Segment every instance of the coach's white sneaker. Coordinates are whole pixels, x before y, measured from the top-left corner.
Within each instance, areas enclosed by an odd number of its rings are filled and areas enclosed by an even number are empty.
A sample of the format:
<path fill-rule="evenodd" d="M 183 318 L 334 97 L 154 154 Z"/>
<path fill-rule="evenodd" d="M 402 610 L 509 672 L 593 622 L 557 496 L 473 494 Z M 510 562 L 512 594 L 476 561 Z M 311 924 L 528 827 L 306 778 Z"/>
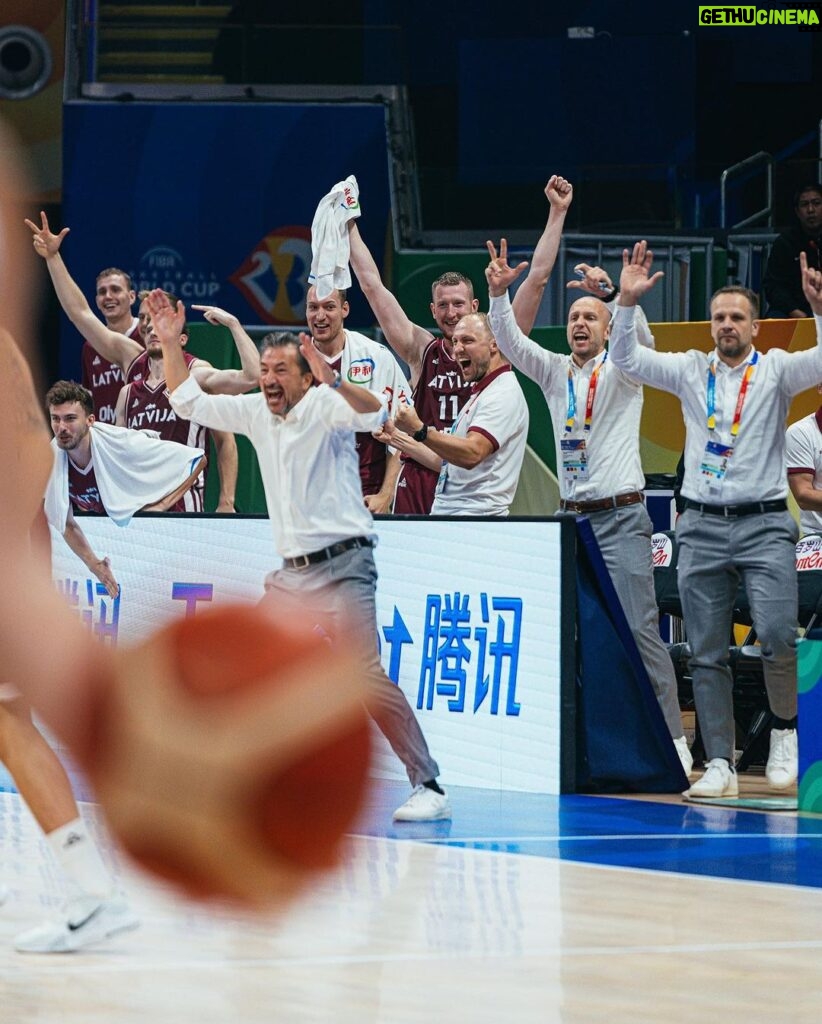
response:
<path fill-rule="evenodd" d="M 765 771 L 767 781 L 771 789 L 782 790 L 789 788 L 797 781 L 798 773 L 798 750 L 797 733 L 795 729 L 772 729 L 770 735 L 770 752 Z"/>
<path fill-rule="evenodd" d="M 715 798 L 722 797 L 738 797 L 738 778 L 734 769 L 724 758 L 713 758 L 706 763 L 706 769 L 701 778 L 696 781 L 684 795 L 691 797 Z"/>
<path fill-rule="evenodd" d="M 673 740 L 679 758 L 686 776 L 690 775 L 693 768 L 693 758 L 685 736 L 684 735 Z"/>
<path fill-rule="evenodd" d="M 423 821 L 446 820 L 452 818 L 450 803 L 446 794 L 437 792 L 423 785 L 417 785 L 407 801 L 394 811 L 393 820 L 398 821 Z"/>
<path fill-rule="evenodd" d="M 17 936 L 14 946 L 18 952 L 31 953 L 63 953 L 72 952 L 106 940 L 122 932 L 136 929 L 140 922 L 123 896 L 119 895 L 96 903 L 87 899 L 75 901 L 67 908 L 65 916 L 59 920 L 45 922 Z"/>

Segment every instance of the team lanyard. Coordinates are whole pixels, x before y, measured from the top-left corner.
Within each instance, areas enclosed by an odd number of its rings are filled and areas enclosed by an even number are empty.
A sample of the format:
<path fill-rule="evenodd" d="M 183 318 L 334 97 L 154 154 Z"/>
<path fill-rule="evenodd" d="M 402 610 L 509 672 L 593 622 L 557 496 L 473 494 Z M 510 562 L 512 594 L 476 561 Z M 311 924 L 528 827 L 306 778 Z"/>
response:
<path fill-rule="evenodd" d="M 734 441 L 739 433 L 742 411 L 749 383 L 753 375 L 755 366 L 758 361 L 759 353 L 755 350 L 753 356 L 747 366 L 741 382 L 730 432 Z M 714 431 L 716 426 L 715 416 L 716 386 L 716 367 L 717 359 L 715 358 L 709 363 L 707 382 L 707 426 L 709 431 Z"/>
<path fill-rule="evenodd" d="M 609 353 L 606 351 L 600 364 L 593 370 L 588 388 L 583 431 L 590 432 L 592 420 L 593 408 L 600 373 Z M 568 434 L 573 430 L 576 414 L 576 397 L 572 367 L 569 365 L 567 378 L 568 400 L 565 429 Z"/>

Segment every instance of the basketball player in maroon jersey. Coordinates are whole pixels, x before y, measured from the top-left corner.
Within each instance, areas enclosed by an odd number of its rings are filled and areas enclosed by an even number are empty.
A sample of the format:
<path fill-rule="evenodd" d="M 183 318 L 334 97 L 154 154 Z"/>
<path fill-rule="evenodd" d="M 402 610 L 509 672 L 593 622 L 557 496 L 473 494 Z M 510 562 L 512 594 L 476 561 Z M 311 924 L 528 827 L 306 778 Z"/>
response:
<path fill-rule="evenodd" d="M 138 315 L 143 344 L 123 334 L 111 330 L 94 315 L 80 289 L 71 277 L 60 253 L 61 244 L 69 229 L 65 228 L 57 235 L 51 231 L 45 214 L 41 212 L 40 227 L 27 219 L 26 224 L 32 232 L 35 251 L 44 258 L 59 300 L 67 316 L 100 355 L 119 366 L 127 383 L 144 378 L 155 394 L 162 395 L 165 389 L 162 353 L 151 331 L 150 319 L 142 301 Z M 192 372 L 205 392 L 237 394 L 252 390 L 257 386 L 259 370 L 259 353 L 251 340 L 242 330 L 232 331 L 242 364 L 241 370 L 215 368 L 205 360 L 193 359 Z M 218 469 L 221 477 L 220 498 L 216 511 L 233 512 L 237 470 L 237 448 L 233 437 L 215 436 Z M 172 421 L 156 412 L 157 423 L 144 422 L 142 429 L 155 429 L 164 440 L 177 439 L 163 432 L 163 424 L 169 425 Z M 184 335 L 180 342 L 185 345 L 188 337 Z M 125 426 L 125 417 L 117 423 Z"/>
<path fill-rule="evenodd" d="M 415 408 L 424 425 L 440 431 L 449 431 L 471 391 L 453 357 L 453 333 L 461 317 L 479 308 L 470 280 L 458 272 L 446 272 L 432 283 L 431 314 L 442 337 L 435 337 L 429 329 L 412 323 L 394 296 L 383 283 L 375 262 L 359 232 L 356 220 L 349 221 L 351 266 L 389 344 L 409 368 Z M 515 315 L 522 318 L 522 329 L 527 332 L 533 325 L 545 285 L 553 267 L 572 190 L 565 178 L 553 175 L 544 189 L 550 204 L 548 224 L 534 254 L 532 271 L 520 290 L 524 293 L 520 301 L 514 300 Z M 437 482 L 439 460 L 431 458 L 430 448 L 398 430 L 391 437 L 391 444 L 400 450 L 402 462 L 394 504 L 394 514 L 429 514 Z"/>
<path fill-rule="evenodd" d="M 96 279 L 95 302 L 109 330 L 125 335 L 142 344 L 142 337 L 138 318 L 133 315 L 132 308 L 137 298 L 130 275 L 119 268 L 110 267 L 100 271 Z M 117 400 L 124 381 L 122 371 L 119 365 L 100 356 L 88 341 L 84 341 L 81 352 L 82 384 L 92 393 L 96 419 L 101 422 L 114 423 Z"/>

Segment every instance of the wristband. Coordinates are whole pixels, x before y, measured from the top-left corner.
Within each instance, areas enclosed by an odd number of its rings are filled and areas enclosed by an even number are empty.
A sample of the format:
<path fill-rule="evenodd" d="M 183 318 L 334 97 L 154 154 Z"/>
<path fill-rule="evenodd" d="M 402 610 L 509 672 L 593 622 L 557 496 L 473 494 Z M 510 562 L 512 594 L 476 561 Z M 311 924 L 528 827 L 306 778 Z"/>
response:
<path fill-rule="evenodd" d="M 333 382 L 329 386 L 330 388 L 335 389 L 339 388 L 343 382 L 341 374 L 335 370 L 334 373 L 334 378 Z"/>
<path fill-rule="evenodd" d="M 418 442 L 425 442 L 428 434 L 428 425 L 425 424 L 418 430 L 411 435 L 413 439 Z"/>
<path fill-rule="evenodd" d="M 604 303 L 609 303 L 615 299 L 619 294 L 619 288 L 617 285 L 610 294 L 606 295 L 599 296 Z"/>

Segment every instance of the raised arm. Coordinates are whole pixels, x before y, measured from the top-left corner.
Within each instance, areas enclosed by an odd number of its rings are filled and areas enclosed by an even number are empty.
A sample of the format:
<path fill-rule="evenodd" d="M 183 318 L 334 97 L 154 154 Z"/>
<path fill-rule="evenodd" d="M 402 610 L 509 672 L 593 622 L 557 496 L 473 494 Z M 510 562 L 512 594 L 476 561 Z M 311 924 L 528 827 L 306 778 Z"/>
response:
<path fill-rule="evenodd" d="M 92 549 L 88 540 L 76 520 L 70 509 L 63 537 L 67 544 L 77 557 L 81 559 L 88 569 L 105 587 L 108 594 L 111 598 L 116 598 L 119 592 L 119 586 L 111 569 L 109 557 L 98 558 Z"/>
<path fill-rule="evenodd" d="M 490 261 L 485 271 L 490 300 L 489 324 L 502 354 L 518 369 L 546 389 L 552 376 L 561 361 L 561 357 L 544 349 L 526 336 L 517 324 L 508 297 L 508 288 L 527 265 L 523 262 L 514 268 L 509 267 L 507 260 L 507 241 L 501 239 L 499 256 L 492 241 L 487 242 Z"/>
<path fill-rule="evenodd" d="M 787 394 L 794 395 L 806 390 L 822 379 L 822 271 L 809 267 L 806 253 L 802 252 L 800 256 L 800 267 L 803 293 L 810 306 L 815 321 L 817 345 L 814 349 L 791 352 L 784 362 L 782 384 Z"/>
<path fill-rule="evenodd" d="M 34 250 L 44 259 L 57 295 L 63 310 L 81 334 L 102 357 L 120 366 L 124 376 L 131 362 L 143 352 L 143 347 L 133 339 L 110 330 L 90 308 L 84 294 L 70 275 L 60 253 L 61 244 L 70 229 L 64 227 L 58 236 L 51 232 L 46 214 L 41 211 L 41 223 L 39 227 L 27 218 L 24 223 L 32 230 Z"/>
<path fill-rule="evenodd" d="M 350 245 L 350 263 L 359 284 L 368 301 L 388 344 L 408 366 L 411 372 L 411 383 L 415 384 L 420 372 L 422 355 L 432 336 L 431 332 L 411 322 L 395 297 L 384 284 L 372 255 L 362 239 L 355 221 L 348 222 Z"/>
<path fill-rule="evenodd" d="M 192 309 L 202 311 L 205 319 L 211 324 L 223 326 L 229 329 L 241 361 L 242 370 L 226 369 L 218 369 L 211 366 L 196 375 L 202 389 L 210 393 L 222 393 L 235 394 L 244 393 L 258 386 L 260 359 L 258 348 L 242 326 L 237 317 L 216 306 L 192 305 Z"/>
<path fill-rule="evenodd" d="M 544 191 L 550 205 L 548 220 L 544 230 L 534 250 L 529 273 L 515 294 L 512 305 L 516 322 L 525 335 L 529 334 L 534 325 L 546 285 L 554 268 L 566 215 L 573 198 L 573 189 L 571 183 L 556 174 L 549 179 Z"/>

